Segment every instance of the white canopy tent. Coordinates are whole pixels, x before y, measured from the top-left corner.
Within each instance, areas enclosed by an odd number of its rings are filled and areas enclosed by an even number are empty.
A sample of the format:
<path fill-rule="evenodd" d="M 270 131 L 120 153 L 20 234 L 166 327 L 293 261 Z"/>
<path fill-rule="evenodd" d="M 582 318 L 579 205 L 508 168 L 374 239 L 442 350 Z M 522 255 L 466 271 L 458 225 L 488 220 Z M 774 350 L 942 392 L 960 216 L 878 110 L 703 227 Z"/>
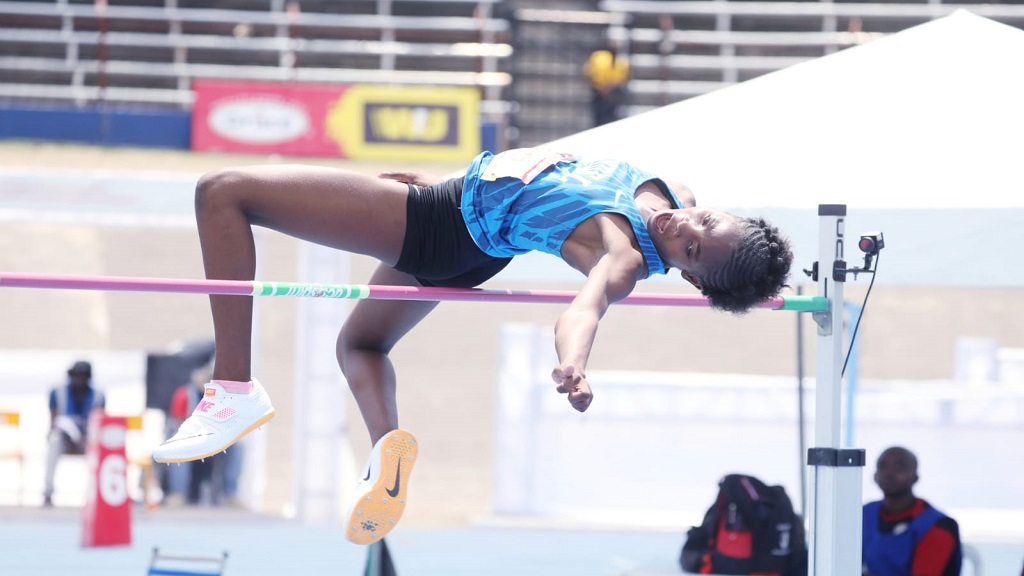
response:
<path fill-rule="evenodd" d="M 847 238 L 869 229 L 884 231 L 887 245 L 900 247 L 884 252 L 887 283 L 975 286 L 1024 286 L 1024 267 L 1016 265 L 1024 218 L 1024 31 L 960 10 L 952 15 L 828 56 L 781 70 L 737 85 L 551 142 L 550 146 L 584 155 L 620 158 L 691 186 L 699 203 L 743 214 L 765 214 L 794 240 L 797 263 L 804 267 L 816 258 L 817 238 L 813 219 L 819 203 L 847 204 Z M 855 263 L 858 255 L 848 251 L 847 258 Z"/>

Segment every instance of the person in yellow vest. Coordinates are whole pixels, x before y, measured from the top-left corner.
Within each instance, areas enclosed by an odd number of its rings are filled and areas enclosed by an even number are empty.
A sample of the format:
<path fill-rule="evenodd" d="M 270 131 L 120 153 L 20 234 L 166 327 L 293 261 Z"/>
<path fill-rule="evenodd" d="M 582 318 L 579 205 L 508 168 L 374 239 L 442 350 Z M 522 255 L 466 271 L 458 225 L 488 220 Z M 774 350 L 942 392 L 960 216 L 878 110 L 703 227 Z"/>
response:
<path fill-rule="evenodd" d="M 627 99 L 627 87 L 630 77 L 630 68 L 628 56 L 622 53 L 617 43 L 612 43 L 608 47 L 593 51 L 584 67 L 584 74 L 590 83 L 592 95 L 592 112 L 594 126 L 600 126 L 622 118 L 622 109 Z"/>

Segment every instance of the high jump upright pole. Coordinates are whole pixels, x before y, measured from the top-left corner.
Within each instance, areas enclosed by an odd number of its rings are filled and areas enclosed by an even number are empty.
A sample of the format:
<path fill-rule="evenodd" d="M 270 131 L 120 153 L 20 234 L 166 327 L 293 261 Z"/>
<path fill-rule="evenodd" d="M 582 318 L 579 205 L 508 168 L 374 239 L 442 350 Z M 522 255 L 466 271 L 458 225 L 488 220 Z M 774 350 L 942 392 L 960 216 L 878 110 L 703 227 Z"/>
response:
<path fill-rule="evenodd" d="M 864 449 L 840 448 L 843 347 L 843 288 L 845 283 L 846 267 L 843 251 L 846 205 L 826 204 L 819 205 L 819 257 L 812 270 L 812 277 L 817 282 L 818 296 L 828 298 L 829 310 L 811 313 L 817 325 L 815 445 L 808 449 L 807 462 L 812 490 L 808 498 L 809 518 L 809 574 L 813 576 L 860 576 L 862 569 L 861 553 L 862 539 L 862 479 L 865 456 Z"/>

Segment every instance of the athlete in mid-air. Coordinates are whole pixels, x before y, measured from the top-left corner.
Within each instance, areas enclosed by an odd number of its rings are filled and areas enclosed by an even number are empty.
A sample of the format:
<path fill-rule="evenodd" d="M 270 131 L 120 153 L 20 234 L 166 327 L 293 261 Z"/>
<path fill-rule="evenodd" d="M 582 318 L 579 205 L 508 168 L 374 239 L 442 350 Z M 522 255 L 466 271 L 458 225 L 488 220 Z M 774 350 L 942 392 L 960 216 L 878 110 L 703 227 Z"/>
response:
<path fill-rule="evenodd" d="M 763 218 L 744 218 L 697 206 L 690 191 L 629 164 L 612 160 L 582 161 L 570 155 L 542 149 L 516 149 L 496 155 L 480 153 L 460 177 L 446 179 L 414 173 L 387 173 L 374 177 L 343 170 L 311 166 L 281 165 L 226 169 L 203 175 L 196 188 L 196 215 L 207 279 L 253 280 L 256 260 L 252 226 L 263 226 L 314 243 L 379 259 L 371 284 L 474 288 L 500 272 L 517 255 L 536 250 L 555 254 L 586 277 L 576 296 L 557 320 L 554 331 L 558 363 L 551 371 L 557 388 L 577 411 L 586 411 L 594 397 L 585 372 L 600 320 L 611 304 L 628 296 L 639 280 L 675 269 L 718 309 L 739 313 L 778 295 L 786 283 L 792 259 L 789 242 Z M 337 358 L 357 403 L 374 446 L 348 520 L 346 538 L 363 545 L 381 539 L 400 518 L 418 445 L 411 434 L 398 428 L 395 370 L 387 355 L 394 345 L 438 304 L 430 301 L 362 300 L 355 305 L 337 339 Z M 221 451 L 272 417 L 275 412 L 263 387 L 251 374 L 252 297 L 214 295 L 210 297 L 215 333 L 216 363 L 204 400 L 173 436 L 153 452 L 157 462 L 177 462 L 200 459 Z"/>

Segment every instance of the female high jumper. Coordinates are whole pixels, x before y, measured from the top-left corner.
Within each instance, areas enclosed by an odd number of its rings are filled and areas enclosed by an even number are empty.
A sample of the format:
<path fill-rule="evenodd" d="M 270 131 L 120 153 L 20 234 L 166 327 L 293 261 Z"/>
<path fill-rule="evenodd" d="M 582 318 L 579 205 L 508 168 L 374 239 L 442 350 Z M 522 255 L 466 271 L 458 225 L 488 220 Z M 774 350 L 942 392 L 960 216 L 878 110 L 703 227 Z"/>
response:
<path fill-rule="evenodd" d="M 793 255 L 788 240 L 764 219 L 740 217 L 696 205 L 691 192 L 632 165 L 614 160 L 581 161 L 573 156 L 538 148 L 479 154 L 461 176 L 446 179 L 415 173 L 387 173 L 373 177 L 346 170 L 310 166 L 278 165 L 219 170 L 200 177 L 195 193 L 196 217 L 207 279 L 254 280 L 256 258 L 252 226 L 260 226 L 339 250 L 371 256 L 381 261 L 370 284 L 474 288 L 500 272 L 516 255 L 536 250 L 556 255 L 585 276 L 584 284 L 554 325 L 558 365 L 551 369 L 556 388 L 578 412 L 586 411 L 594 397 L 585 372 L 600 320 L 610 305 L 631 293 L 639 280 L 675 269 L 719 310 L 740 313 L 779 294 L 786 284 Z M 404 510 L 409 478 L 417 452 L 415 437 L 398 427 L 395 371 L 388 354 L 395 344 L 437 305 L 437 301 L 361 300 L 354 306 L 337 339 L 337 359 L 355 398 L 374 446 L 346 526 L 346 538 L 361 545 L 377 541 L 393 528 Z M 252 297 L 210 295 L 216 348 L 215 369 L 203 400 L 174 436 L 153 451 L 158 462 L 181 462 L 207 457 L 223 450 L 275 415 L 265 388 L 251 375 Z"/>

